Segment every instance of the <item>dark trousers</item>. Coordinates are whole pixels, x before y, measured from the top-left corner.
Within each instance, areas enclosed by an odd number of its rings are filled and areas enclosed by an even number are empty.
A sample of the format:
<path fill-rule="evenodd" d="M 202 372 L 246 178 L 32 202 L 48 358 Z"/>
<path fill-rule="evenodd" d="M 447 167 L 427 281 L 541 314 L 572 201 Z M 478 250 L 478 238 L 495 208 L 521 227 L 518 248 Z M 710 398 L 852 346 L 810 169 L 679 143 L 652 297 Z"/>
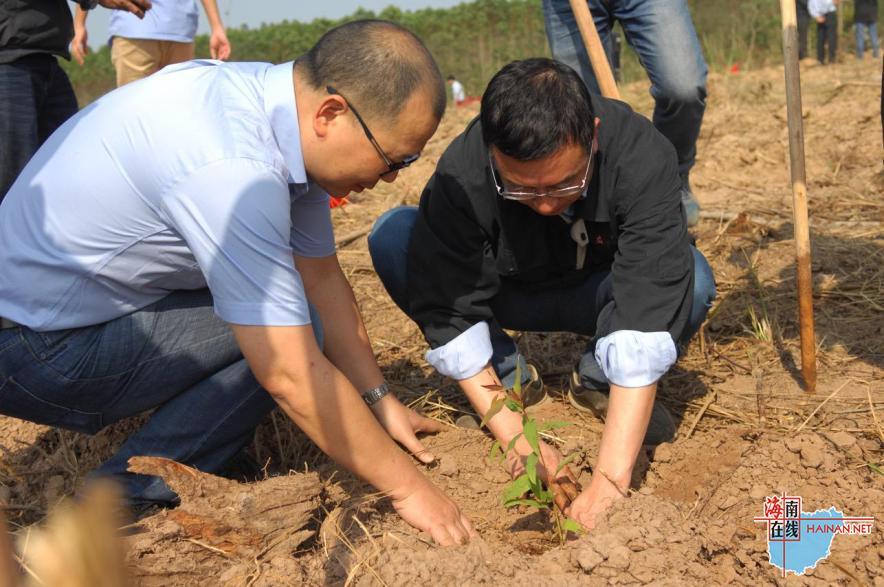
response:
<path fill-rule="evenodd" d="M 0 203 L 21 171 L 41 145 L 61 124 L 78 111 L 78 105 L 70 81 L 54 56 L 46 54 L 37 54 L 23 57 L 11 63 L 0 63 Z"/>
<path fill-rule="evenodd" d="M 797 18 L 798 48 L 799 59 L 803 59 L 807 57 L 808 37 L 809 26 L 811 18 L 807 8 L 807 2 L 796 1 Z"/>
<path fill-rule="evenodd" d="M 817 58 L 821 64 L 826 63 L 826 48 L 828 48 L 828 63 L 835 63 L 836 58 L 838 38 L 837 21 L 837 12 L 833 11 L 825 14 L 825 21 L 822 23 L 818 23 L 817 46 Z"/>
<path fill-rule="evenodd" d="M 22 326 L 0 330 L 0 414 L 85 433 L 92 434 L 120 420 L 154 409 L 149 419 L 93 475 L 117 480 L 132 505 L 174 503 L 178 496 L 159 478 L 126 472 L 129 458 L 138 455 L 167 457 L 211 473 L 219 472 L 253 437 L 256 426 L 276 404 L 257 382 L 241 353 L 229 325 L 215 315 L 209 290 L 175 291 L 156 303 L 123 317 L 92 326 L 39 333 Z M 323 338 L 319 315 L 311 305 L 311 318 L 320 348 Z"/>

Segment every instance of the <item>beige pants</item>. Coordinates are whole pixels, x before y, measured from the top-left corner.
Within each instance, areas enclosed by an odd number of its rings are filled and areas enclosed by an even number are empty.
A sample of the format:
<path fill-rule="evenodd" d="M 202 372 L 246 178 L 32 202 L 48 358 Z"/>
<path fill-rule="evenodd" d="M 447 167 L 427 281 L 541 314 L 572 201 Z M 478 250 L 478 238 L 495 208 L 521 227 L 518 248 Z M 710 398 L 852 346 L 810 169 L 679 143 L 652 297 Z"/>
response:
<path fill-rule="evenodd" d="M 116 72 L 116 82 L 118 87 L 143 78 L 149 76 L 165 66 L 193 59 L 194 55 L 194 42 L 186 43 L 170 41 L 125 38 L 117 36 L 113 40 L 111 54 L 111 60 Z"/>

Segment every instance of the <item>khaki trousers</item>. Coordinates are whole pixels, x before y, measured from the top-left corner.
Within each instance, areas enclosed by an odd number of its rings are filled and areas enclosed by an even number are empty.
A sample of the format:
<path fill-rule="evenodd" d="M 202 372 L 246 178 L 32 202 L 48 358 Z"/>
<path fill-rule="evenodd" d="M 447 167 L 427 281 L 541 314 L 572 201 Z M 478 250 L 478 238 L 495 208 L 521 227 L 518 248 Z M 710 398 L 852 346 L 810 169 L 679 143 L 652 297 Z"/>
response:
<path fill-rule="evenodd" d="M 113 39 L 111 54 L 111 60 L 116 72 L 116 82 L 118 87 L 143 78 L 149 76 L 165 66 L 193 59 L 195 50 L 193 42 L 187 43 L 171 41 L 142 39 L 132 39 L 118 36 Z"/>

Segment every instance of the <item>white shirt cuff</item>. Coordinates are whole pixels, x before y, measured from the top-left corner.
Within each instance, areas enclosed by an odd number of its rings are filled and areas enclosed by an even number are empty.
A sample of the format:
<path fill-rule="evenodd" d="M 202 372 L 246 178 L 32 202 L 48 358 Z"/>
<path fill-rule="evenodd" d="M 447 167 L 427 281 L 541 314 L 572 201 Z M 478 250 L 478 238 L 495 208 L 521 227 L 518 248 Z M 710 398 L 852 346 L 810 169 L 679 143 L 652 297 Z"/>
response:
<path fill-rule="evenodd" d="M 439 373 L 457 380 L 467 379 L 479 373 L 488 363 L 492 355 L 492 349 L 489 328 L 487 322 L 481 322 L 474 325 L 443 346 L 431 350 L 426 353 L 425 358 Z"/>
<path fill-rule="evenodd" d="M 595 358 L 610 383 L 625 387 L 641 387 L 656 383 L 677 360 L 676 346 L 668 332 L 656 332 L 648 333 L 630 330 L 620 330 L 612 333 L 598 340 L 595 351 Z"/>

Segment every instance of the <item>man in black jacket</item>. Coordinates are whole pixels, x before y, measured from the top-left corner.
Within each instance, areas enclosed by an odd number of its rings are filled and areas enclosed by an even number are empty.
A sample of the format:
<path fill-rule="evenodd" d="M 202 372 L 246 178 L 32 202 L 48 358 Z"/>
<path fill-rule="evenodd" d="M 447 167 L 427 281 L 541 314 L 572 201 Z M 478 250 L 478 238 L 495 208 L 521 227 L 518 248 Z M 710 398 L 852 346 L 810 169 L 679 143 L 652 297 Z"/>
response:
<path fill-rule="evenodd" d="M 69 44 L 73 36 L 73 23 L 70 6 L 66 0 L 3 0 L 0 4 L 0 155 L 0 203 L 20 172 L 40 146 L 60 125 L 78 111 L 77 101 L 67 75 L 58 64 L 56 56 L 70 60 Z M 99 5 L 108 8 L 126 10 L 142 18 L 151 5 L 150 0 L 76 0 L 85 11 Z"/>
<path fill-rule="evenodd" d="M 368 241 L 374 265 L 392 298 L 421 328 L 431 347 L 426 359 L 441 373 L 456 379 L 479 414 L 485 414 L 496 394 L 487 385 L 514 386 L 517 363 L 534 403 L 544 398 L 538 373 L 521 358 L 514 342 L 502 329 L 574 332 L 592 337 L 572 375 L 570 401 L 579 408 L 591 410 L 606 420 L 596 471 L 603 471 L 571 505 L 571 516 L 591 528 L 596 514 L 624 495 L 640 446 L 672 439 L 676 428 L 666 409 L 654 401 L 657 381 L 676 361 L 678 350 L 699 328 L 716 293 L 708 262 L 690 244 L 680 196 L 681 183 L 674 148 L 649 122 L 622 103 L 590 94 L 570 67 L 549 59 L 531 59 L 510 63 L 493 77 L 483 97 L 481 113 L 446 150 L 422 195 L 419 208 L 398 208 L 379 218 Z M 489 428 L 504 446 L 522 429 L 519 416 L 504 409 L 489 420 Z M 561 457 L 552 447 L 544 446 L 545 462 L 552 467 Z M 520 472 L 521 460 L 517 456 L 509 461 L 512 474 Z M 524 456 L 530 449 L 522 438 L 514 447 Z"/>

